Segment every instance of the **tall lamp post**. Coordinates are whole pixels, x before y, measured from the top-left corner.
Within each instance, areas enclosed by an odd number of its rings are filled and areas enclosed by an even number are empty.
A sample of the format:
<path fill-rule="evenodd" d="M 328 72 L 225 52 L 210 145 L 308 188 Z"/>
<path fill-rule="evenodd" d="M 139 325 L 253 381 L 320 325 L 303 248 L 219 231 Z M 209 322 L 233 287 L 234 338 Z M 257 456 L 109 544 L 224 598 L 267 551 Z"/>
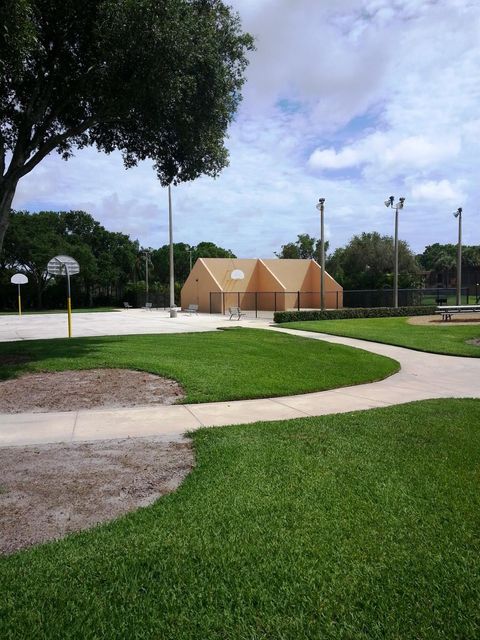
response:
<path fill-rule="evenodd" d="M 169 183 L 168 188 L 169 217 L 169 281 L 170 303 L 170 317 L 177 317 L 177 312 L 175 306 L 174 276 L 174 263 L 173 240 L 173 224 L 172 207 L 171 186 Z"/>
<path fill-rule="evenodd" d="M 394 247 L 394 281 L 393 285 L 394 293 L 393 297 L 394 307 L 398 309 L 398 214 L 399 210 L 403 209 L 404 205 L 405 199 L 404 197 L 400 197 L 398 202 L 394 204 L 395 196 L 390 196 L 385 202 L 385 206 L 391 208 L 395 211 L 395 224 Z"/>
<path fill-rule="evenodd" d="M 189 256 L 189 272 L 191 272 L 192 268 L 192 253 L 193 249 L 191 247 L 189 250 L 188 248 Z"/>
<path fill-rule="evenodd" d="M 146 294 L 145 305 L 147 305 L 149 296 L 149 282 L 148 277 L 149 279 L 148 271 L 149 253 L 148 249 L 144 251 L 145 263 L 145 267 L 146 287 Z"/>
<path fill-rule="evenodd" d="M 318 203 L 316 207 L 320 212 L 320 258 L 321 262 L 320 287 L 320 304 L 321 310 L 325 310 L 325 254 L 324 231 L 324 210 L 325 198 L 320 198 Z"/>
<path fill-rule="evenodd" d="M 456 304 L 459 305 L 461 304 L 461 284 L 462 274 L 461 270 L 462 254 L 462 208 L 460 207 L 453 213 L 453 217 L 458 218 L 458 233 L 457 256 L 457 271 L 456 294 Z"/>

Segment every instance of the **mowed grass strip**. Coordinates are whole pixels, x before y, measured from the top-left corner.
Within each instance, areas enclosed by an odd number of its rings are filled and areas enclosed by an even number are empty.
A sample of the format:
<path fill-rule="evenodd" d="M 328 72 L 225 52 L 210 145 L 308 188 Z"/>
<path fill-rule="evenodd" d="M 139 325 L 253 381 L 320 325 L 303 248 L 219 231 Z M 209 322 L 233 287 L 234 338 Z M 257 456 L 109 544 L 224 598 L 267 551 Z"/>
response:
<path fill-rule="evenodd" d="M 218 332 L 179 334 L 117 336 L 0 343 L 0 378 L 6 379 L 26 372 L 97 368 L 101 367 L 126 368 L 145 371 L 175 379 L 182 384 L 187 394 L 183 402 L 202 402 L 278 396 L 317 391 L 382 379 L 396 372 L 400 366 L 396 361 L 360 350 L 263 330 L 241 328 Z"/>
<path fill-rule="evenodd" d="M 198 464 L 178 492 L 111 524 L 0 560 L 0 615 L 3 639 L 44 637 L 50 640 L 80 638 L 189 640 L 262 639 L 308 639 L 397 640 L 478 639 L 480 578 L 480 400 L 436 400 L 348 414 L 198 431 L 193 436 Z"/>
<path fill-rule="evenodd" d="M 324 333 L 367 340 L 400 346 L 422 351 L 442 354 L 475 357 L 480 357 L 480 345 L 468 344 L 470 340 L 480 339 L 480 325 L 464 325 L 460 326 L 447 323 L 432 325 L 414 325 L 407 322 L 408 318 L 379 318 L 315 321 L 286 323 L 279 325 L 285 328 Z"/>

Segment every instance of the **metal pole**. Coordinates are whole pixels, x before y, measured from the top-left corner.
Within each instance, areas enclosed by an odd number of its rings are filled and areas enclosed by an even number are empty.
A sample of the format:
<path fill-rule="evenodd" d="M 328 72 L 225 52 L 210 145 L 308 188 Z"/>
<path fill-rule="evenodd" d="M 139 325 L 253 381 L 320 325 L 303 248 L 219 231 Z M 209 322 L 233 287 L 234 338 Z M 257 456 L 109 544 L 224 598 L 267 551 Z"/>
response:
<path fill-rule="evenodd" d="M 462 262 L 462 210 L 460 207 L 458 210 L 458 234 L 457 257 L 457 276 L 456 299 L 456 304 L 461 306 L 461 291 L 462 269 L 461 260 Z"/>
<path fill-rule="evenodd" d="M 321 311 L 325 310 L 325 255 L 324 232 L 324 199 L 320 199 L 321 207 L 321 264 L 321 301 Z"/>
<path fill-rule="evenodd" d="M 71 295 L 70 280 L 70 276 L 67 263 L 65 264 L 65 268 L 67 279 L 67 305 L 68 327 L 68 337 L 71 338 L 72 336 L 72 321 L 71 317 L 72 313 L 71 308 Z"/>
<path fill-rule="evenodd" d="M 398 309 L 398 206 L 395 209 L 395 228 L 394 251 L 394 307 Z"/>
<path fill-rule="evenodd" d="M 174 275 L 174 266 L 173 243 L 173 232 L 172 209 L 171 186 L 172 185 L 168 185 L 169 216 L 169 272 L 170 304 L 170 311 L 175 307 Z"/>
<path fill-rule="evenodd" d="M 23 315 L 22 314 L 21 303 L 21 295 L 20 284 L 17 285 L 18 289 L 18 306 L 19 316 Z"/>
<path fill-rule="evenodd" d="M 149 290 L 148 271 L 148 252 L 145 252 L 145 260 L 146 280 L 146 297 L 145 304 L 147 304 L 149 296 Z"/>
<path fill-rule="evenodd" d="M 192 267 L 192 249 L 189 249 L 189 270 L 191 273 Z"/>

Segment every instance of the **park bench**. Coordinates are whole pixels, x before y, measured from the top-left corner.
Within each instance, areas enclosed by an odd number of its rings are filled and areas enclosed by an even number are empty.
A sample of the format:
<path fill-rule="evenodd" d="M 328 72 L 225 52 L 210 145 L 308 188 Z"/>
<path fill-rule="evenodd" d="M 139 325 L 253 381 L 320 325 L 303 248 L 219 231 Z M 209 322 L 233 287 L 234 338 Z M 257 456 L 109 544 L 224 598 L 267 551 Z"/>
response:
<path fill-rule="evenodd" d="M 246 313 L 241 311 L 241 307 L 229 307 L 228 311 L 230 315 L 229 320 L 231 320 L 235 316 L 237 320 L 240 320 L 242 316 L 246 316 Z"/>
<path fill-rule="evenodd" d="M 127 302 L 123 302 L 124 309 L 127 310 L 133 308 L 132 305 L 131 305 Z"/>
<path fill-rule="evenodd" d="M 437 297 L 436 300 L 437 305 L 446 305 L 448 301 L 447 297 Z"/>
<path fill-rule="evenodd" d="M 146 302 L 144 308 L 144 310 L 148 311 L 150 310 L 151 312 L 153 305 L 153 303 L 151 302 Z"/>
<path fill-rule="evenodd" d="M 475 305 L 453 305 L 437 307 L 436 313 L 442 315 L 442 321 L 448 321 L 452 319 L 452 315 L 455 314 L 465 313 L 480 312 L 480 303 Z"/>
<path fill-rule="evenodd" d="M 198 315 L 198 311 L 199 305 L 197 304 L 189 304 L 187 308 L 183 310 L 184 312 L 190 314 L 188 315 L 194 314 Z"/>

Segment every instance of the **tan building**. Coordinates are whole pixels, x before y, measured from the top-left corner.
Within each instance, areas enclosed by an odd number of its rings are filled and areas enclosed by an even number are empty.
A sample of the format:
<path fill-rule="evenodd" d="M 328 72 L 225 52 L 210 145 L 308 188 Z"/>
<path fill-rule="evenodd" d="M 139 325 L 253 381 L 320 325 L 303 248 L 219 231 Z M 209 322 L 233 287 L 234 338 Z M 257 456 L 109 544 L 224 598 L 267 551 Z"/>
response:
<path fill-rule="evenodd" d="M 225 313 L 229 307 L 238 306 L 245 310 L 277 311 L 301 308 L 320 308 L 320 279 L 321 267 L 313 260 L 289 259 L 264 259 L 198 258 L 181 291 L 181 306 L 185 309 L 191 304 L 197 304 L 201 313 Z M 325 272 L 325 303 L 327 308 L 341 308 L 343 304 L 343 289 L 329 274 Z"/>

